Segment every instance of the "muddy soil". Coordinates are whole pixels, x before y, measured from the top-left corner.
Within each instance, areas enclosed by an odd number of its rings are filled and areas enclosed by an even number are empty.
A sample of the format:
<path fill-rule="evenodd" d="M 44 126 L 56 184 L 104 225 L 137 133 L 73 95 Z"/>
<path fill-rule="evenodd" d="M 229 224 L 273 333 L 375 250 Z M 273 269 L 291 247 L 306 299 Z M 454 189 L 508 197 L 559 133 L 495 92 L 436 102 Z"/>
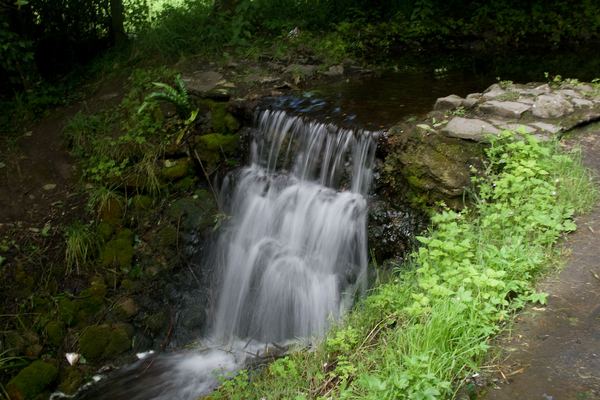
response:
<path fill-rule="evenodd" d="M 547 305 L 530 305 L 517 315 L 510 330 L 506 330 L 498 340 L 496 349 L 501 353 L 490 364 L 476 385 L 481 385 L 478 392 L 487 391 L 482 399 L 507 400 L 519 399 L 536 400 L 580 400 L 600 397 L 600 206 L 591 213 L 576 219 L 578 230 L 566 238 L 565 250 L 570 252 L 567 264 L 560 272 L 548 275 L 540 282 L 539 290 L 549 294 Z M 568 148 L 580 144 L 586 166 L 600 172 L 600 123 L 574 130 L 564 142 Z"/>

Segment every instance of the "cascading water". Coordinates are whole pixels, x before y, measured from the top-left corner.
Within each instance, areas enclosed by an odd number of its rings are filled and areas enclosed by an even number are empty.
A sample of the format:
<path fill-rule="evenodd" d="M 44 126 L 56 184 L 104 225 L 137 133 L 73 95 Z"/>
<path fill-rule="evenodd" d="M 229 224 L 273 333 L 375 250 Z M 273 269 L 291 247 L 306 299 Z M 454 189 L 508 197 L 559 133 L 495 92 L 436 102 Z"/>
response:
<path fill-rule="evenodd" d="M 202 340 L 211 344 L 210 349 L 184 354 L 179 352 L 159 357 L 147 373 L 143 371 L 149 361 L 126 368 L 95 392 L 86 394 L 83 398 L 120 400 L 193 399 L 207 394 L 218 385 L 212 371 L 232 372 L 244 365 L 244 354 L 255 354 L 268 343 L 311 337 L 322 333 L 329 323 L 350 307 L 354 296 L 367 286 L 364 277 L 368 261 L 366 224 L 367 204 L 365 196 L 370 184 L 376 142 L 374 133 L 353 131 L 289 116 L 281 111 L 263 111 L 258 118 L 258 126 L 251 148 L 250 165 L 229 175 L 223 185 L 221 202 L 232 217 L 230 225 L 217 243 L 214 270 L 221 273 L 221 287 L 212 336 Z"/>
<path fill-rule="evenodd" d="M 225 235 L 219 245 L 224 267 L 223 285 L 217 312 L 215 332 L 220 338 L 249 337 L 266 342 L 305 337 L 322 332 L 329 320 L 342 314 L 351 304 L 353 295 L 359 288 L 367 265 L 366 204 L 365 195 L 370 183 L 375 144 L 371 133 L 358 133 L 323 123 L 305 122 L 297 117 L 289 117 L 283 112 L 264 111 L 260 116 L 258 134 L 252 145 L 250 166 L 239 171 L 233 178 L 236 186 L 230 200 L 230 209 L 237 223 L 231 236 Z M 230 182 L 226 182 L 225 190 L 229 189 Z"/>

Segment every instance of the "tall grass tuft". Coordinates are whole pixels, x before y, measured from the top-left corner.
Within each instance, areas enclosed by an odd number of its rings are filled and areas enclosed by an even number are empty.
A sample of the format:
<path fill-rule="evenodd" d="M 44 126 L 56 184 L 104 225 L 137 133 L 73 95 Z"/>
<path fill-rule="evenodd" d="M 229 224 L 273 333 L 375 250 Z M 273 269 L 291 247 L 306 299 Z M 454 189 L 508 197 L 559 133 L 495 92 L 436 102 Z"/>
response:
<path fill-rule="evenodd" d="M 80 222 L 82 221 L 75 221 L 71 226 L 67 228 L 65 232 L 66 240 L 66 247 L 65 258 L 68 274 L 72 273 L 74 268 L 78 275 L 80 274 L 80 270 L 86 266 L 86 262 L 96 253 L 97 245 L 93 232 L 90 232 L 90 224 L 85 225 Z"/>

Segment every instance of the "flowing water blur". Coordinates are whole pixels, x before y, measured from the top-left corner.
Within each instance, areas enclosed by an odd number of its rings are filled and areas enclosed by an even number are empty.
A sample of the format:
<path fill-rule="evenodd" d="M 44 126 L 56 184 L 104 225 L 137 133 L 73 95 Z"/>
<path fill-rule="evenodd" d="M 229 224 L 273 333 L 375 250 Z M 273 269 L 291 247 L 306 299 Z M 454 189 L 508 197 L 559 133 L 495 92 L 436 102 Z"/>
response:
<path fill-rule="evenodd" d="M 150 357 L 120 371 L 105 384 L 82 398 L 107 399 L 194 399 L 207 394 L 218 385 L 213 370 L 225 374 L 243 367 L 247 354 L 256 355 L 270 342 L 308 341 L 320 335 L 352 305 L 353 299 L 366 289 L 365 274 L 368 262 L 366 222 L 367 208 L 366 195 L 371 182 L 373 161 L 378 133 L 340 128 L 332 124 L 320 123 L 289 116 L 285 112 L 264 110 L 259 116 L 252 145 L 249 165 L 230 174 L 223 184 L 221 200 L 232 222 L 219 239 L 213 261 L 221 282 L 212 336 L 201 341 L 208 344 L 206 349 L 161 355 L 145 373 Z"/>

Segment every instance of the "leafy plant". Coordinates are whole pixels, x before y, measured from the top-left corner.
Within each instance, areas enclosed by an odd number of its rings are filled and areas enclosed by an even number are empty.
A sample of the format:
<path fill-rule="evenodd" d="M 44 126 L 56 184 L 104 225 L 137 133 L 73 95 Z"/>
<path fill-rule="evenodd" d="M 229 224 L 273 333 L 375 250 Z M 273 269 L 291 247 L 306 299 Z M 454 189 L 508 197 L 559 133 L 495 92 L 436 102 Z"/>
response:
<path fill-rule="evenodd" d="M 175 106 L 180 117 L 185 120 L 189 118 L 192 114 L 188 93 L 182 80 L 180 74 L 175 77 L 177 85 L 177 89 L 163 83 L 153 82 L 154 85 L 164 90 L 161 92 L 153 92 L 146 97 L 144 102 L 137 112 L 141 113 L 150 103 L 164 101 L 171 103 Z"/>

